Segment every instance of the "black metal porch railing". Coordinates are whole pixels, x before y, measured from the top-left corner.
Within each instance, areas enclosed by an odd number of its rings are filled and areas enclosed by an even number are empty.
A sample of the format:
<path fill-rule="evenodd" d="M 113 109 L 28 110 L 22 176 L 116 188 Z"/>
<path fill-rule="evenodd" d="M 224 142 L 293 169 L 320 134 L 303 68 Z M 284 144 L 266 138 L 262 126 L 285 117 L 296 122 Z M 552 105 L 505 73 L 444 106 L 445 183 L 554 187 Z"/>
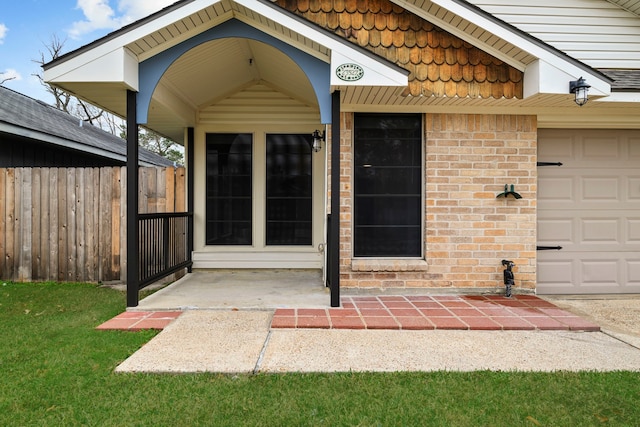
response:
<path fill-rule="evenodd" d="M 183 268 L 187 268 L 192 265 L 191 250 L 188 240 L 190 232 L 189 227 L 193 214 L 184 212 L 177 213 L 161 213 L 139 214 L 139 257 L 138 276 L 139 280 L 138 287 L 140 289 Z"/>

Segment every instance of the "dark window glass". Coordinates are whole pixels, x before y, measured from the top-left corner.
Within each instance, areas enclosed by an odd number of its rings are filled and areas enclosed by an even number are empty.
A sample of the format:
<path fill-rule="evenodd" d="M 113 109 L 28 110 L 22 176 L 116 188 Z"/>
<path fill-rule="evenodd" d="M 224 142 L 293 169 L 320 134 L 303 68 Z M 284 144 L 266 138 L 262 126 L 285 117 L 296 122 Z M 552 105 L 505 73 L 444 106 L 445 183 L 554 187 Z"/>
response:
<path fill-rule="evenodd" d="M 250 134 L 206 134 L 206 245 L 252 245 L 252 138 Z"/>
<path fill-rule="evenodd" d="M 356 114 L 354 125 L 354 256 L 359 257 L 420 257 L 422 253 L 422 157 L 421 116 L 413 114 Z"/>
<path fill-rule="evenodd" d="M 266 245 L 312 245 L 312 165 L 311 134 L 268 134 L 266 140 Z"/>

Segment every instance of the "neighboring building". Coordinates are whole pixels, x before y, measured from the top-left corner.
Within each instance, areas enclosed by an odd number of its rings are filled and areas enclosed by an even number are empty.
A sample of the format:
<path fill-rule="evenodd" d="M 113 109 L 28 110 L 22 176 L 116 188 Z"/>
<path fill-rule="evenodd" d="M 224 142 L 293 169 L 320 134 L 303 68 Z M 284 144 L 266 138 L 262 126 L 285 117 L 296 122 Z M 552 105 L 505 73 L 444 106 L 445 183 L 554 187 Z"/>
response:
<path fill-rule="evenodd" d="M 130 125 L 142 125 L 183 142 L 194 161 L 186 166 L 194 181 L 188 192 L 194 215 L 194 268 L 328 268 L 332 287 L 417 288 L 477 292 L 502 289 L 503 258 L 516 262 L 516 292 L 567 293 L 640 293 L 640 34 L 640 1 L 574 0 L 568 13 L 559 2 L 520 1 L 406 0 L 184 0 L 45 65 L 45 80 L 109 110 L 128 117 Z M 578 107 L 569 86 L 582 78 L 590 86 L 586 105 Z M 324 130 L 327 136 L 319 153 L 310 149 L 313 131 Z M 499 195 L 512 187 L 521 198 Z M 536 250 L 560 245 L 562 250 Z M 332 212 L 331 226 L 324 219 Z M 564 166 L 539 166 L 559 162 Z"/>
<path fill-rule="evenodd" d="M 0 85 L 0 167 L 83 167 L 124 166 L 126 162 L 126 141 L 87 123 L 47 104 L 11 90 Z M 140 149 L 140 166 L 173 166 L 173 162 L 145 149 Z"/>

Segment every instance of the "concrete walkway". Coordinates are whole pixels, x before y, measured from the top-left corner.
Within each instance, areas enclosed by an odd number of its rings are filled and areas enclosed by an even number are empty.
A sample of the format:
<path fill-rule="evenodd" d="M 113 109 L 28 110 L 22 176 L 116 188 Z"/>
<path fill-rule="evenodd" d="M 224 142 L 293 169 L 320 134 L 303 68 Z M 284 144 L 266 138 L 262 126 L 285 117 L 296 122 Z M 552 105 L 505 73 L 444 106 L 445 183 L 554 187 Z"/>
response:
<path fill-rule="evenodd" d="M 561 324 L 560 330 L 545 330 L 530 314 L 542 307 L 509 307 L 515 302 L 503 301 L 504 306 L 490 307 L 481 304 L 495 304 L 495 296 L 484 301 L 476 296 L 462 301 L 479 306 L 455 307 L 434 299 L 462 324 L 461 330 L 446 330 L 438 328 L 437 313 L 420 314 L 428 320 L 421 323 L 426 330 L 405 330 L 404 307 L 390 307 L 386 301 L 394 301 L 379 294 L 376 302 L 384 305 L 397 326 L 392 329 L 339 329 L 329 306 L 330 297 L 318 271 L 274 270 L 261 271 L 225 270 L 190 274 L 141 301 L 139 307 L 122 315 L 142 319 L 137 324 L 167 326 L 157 336 L 117 367 L 117 372 L 201 372 L 248 373 L 369 371 L 498 370 L 545 371 L 566 370 L 627 370 L 640 371 L 640 296 L 610 297 L 549 297 L 544 299 L 563 310 L 554 309 L 544 314 Z M 474 322 L 458 310 L 481 310 L 497 324 L 493 331 L 471 330 Z M 404 295 L 417 311 L 440 308 L 420 307 L 418 295 L 405 290 Z M 521 323 L 522 319 L 508 320 L 495 309 L 519 313 L 528 325 Z M 366 328 L 370 326 L 363 311 L 377 309 L 354 304 L 350 309 L 357 308 Z M 306 319 L 307 310 L 322 310 L 326 315 L 310 319 Z M 595 329 L 585 327 L 593 324 L 601 326 L 601 332 L 584 332 Z M 356 301 L 358 293 L 350 296 L 343 292 L 343 297 Z M 308 328 L 320 321 L 324 329 Z M 119 319 L 122 324 L 132 319 Z M 294 319 L 287 318 L 293 310 Z"/>
<path fill-rule="evenodd" d="M 559 370 L 576 371 L 587 370 L 604 371 L 625 370 L 640 371 L 640 331 L 636 331 L 634 322 L 618 324 L 616 310 L 639 314 L 640 298 L 627 298 L 624 304 L 611 304 L 608 310 L 605 300 L 589 300 L 553 299 L 554 304 L 575 312 L 586 310 L 590 312 L 589 318 L 603 326 L 602 332 L 551 331 L 385 330 L 301 329 L 280 329 L 270 328 L 274 310 L 187 310 L 148 343 L 117 367 L 116 372 L 197 372 L 252 373 L 367 371 L 424 371 L 447 370 L 459 371 L 480 370 L 554 371 Z M 609 329 L 612 324 L 624 330 Z M 600 305 L 600 310 L 589 309 Z"/>

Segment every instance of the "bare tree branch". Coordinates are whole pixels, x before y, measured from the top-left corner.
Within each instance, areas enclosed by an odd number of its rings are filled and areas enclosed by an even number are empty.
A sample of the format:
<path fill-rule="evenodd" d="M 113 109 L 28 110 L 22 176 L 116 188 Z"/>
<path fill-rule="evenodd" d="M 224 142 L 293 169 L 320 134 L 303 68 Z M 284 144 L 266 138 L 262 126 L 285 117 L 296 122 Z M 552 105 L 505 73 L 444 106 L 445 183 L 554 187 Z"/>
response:
<path fill-rule="evenodd" d="M 115 116 L 97 107 L 45 82 L 42 74 L 33 74 L 54 98 L 56 108 L 66 112 L 71 115 L 120 137 L 124 137 L 122 121 Z M 139 135 L 140 145 L 145 148 L 175 162 L 183 163 L 183 155 L 176 143 L 150 131 L 141 130 Z M 42 66 L 48 62 L 59 58 L 62 54 L 65 41 L 53 34 L 49 44 L 45 44 L 46 52 L 40 52 L 40 58 L 34 61 Z"/>
<path fill-rule="evenodd" d="M 32 75 L 36 77 L 45 88 L 54 98 L 56 108 L 71 114 L 70 105 L 72 96 L 69 94 L 61 90 L 46 83 L 42 74 L 38 73 Z M 39 59 L 33 61 L 42 66 L 50 60 L 54 60 L 62 55 L 64 44 L 66 40 L 60 40 L 57 35 L 53 34 L 49 43 L 44 45 L 47 51 L 46 55 L 41 50 Z"/>
<path fill-rule="evenodd" d="M 12 80 L 13 80 L 17 77 L 13 76 L 12 77 L 8 77 L 1 80 L 0 81 L 0 85 L 2 85 L 6 82 Z"/>

